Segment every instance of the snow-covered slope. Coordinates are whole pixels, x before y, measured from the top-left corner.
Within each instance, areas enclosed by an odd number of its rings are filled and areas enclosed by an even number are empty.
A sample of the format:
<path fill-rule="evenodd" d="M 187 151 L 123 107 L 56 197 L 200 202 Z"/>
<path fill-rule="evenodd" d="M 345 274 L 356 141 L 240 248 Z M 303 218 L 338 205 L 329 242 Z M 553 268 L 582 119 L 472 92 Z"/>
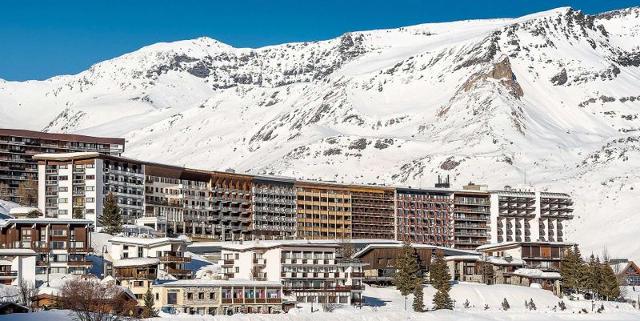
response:
<path fill-rule="evenodd" d="M 590 16 L 569 8 L 562 8 L 514 19 L 481 20 L 419 25 L 396 29 L 349 33 L 328 41 L 286 44 L 255 49 L 234 48 L 208 38 L 156 44 L 94 66 L 80 74 L 39 81 L 16 82 L 0 81 L 0 126 L 127 137 L 127 156 L 193 167 L 301 177 L 364 183 L 387 183 L 431 187 L 437 174 L 449 174 L 457 186 L 470 182 L 487 183 L 494 189 L 507 185 L 571 192 L 576 202 L 576 217 L 568 237 L 584 244 L 583 252 L 600 251 L 604 240 L 611 255 L 640 258 L 640 242 L 633 242 L 640 231 L 640 216 L 635 215 L 640 179 L 636 169 L 640 159 L 640 8 L 634 8 Z"/>

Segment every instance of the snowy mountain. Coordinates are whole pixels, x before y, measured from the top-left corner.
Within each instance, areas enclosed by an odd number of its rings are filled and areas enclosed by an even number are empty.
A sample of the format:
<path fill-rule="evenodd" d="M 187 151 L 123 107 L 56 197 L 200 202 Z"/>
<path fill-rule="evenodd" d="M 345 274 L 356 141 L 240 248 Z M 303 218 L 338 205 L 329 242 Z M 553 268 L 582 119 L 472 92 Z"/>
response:
<path fill-rule="evenodd" d="M 235 48 L 208 38 L 156 44 L 98 64 L 77 75 L 61 76 L 42 81 L 11 82 L 0 80 L 0 126 L 123 137 L 127 138 L 127 156 L 172 164 L 222 170 L 232 167 L 235 171 L 363 183 L 377 182 L 426 187 L 432 186 L 437 174 L 450 174 L 457 187 L 471 181 L 498 189 L 506 185 L 569 192 L 576 201 L 576 216 L 568 236 L 584 245 L 583 253 L 600 252 L 605 244 L 611 256 L 630 256 L 640 259 L 640 217 L 633 211 L 639 207 L 640 174 L 636 171 L 640 158 L 640 8 L 632 8 L 591 16 L 569 8 L 561 8 L 513 19 L 480 20 L 418 25 L 396 29 L 354 32 L 327 41 L 285 44 L 254 49 Z"/>

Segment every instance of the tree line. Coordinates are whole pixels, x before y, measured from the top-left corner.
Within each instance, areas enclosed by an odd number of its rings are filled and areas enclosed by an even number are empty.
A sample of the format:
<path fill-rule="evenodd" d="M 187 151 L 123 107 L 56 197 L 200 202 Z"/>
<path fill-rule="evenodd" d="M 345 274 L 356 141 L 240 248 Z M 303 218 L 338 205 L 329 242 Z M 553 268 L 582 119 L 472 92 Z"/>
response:
<path fill-rule="evenodd" d="M 562 285 L 563 293 L 568 294 L 583 294 L 595 299 L 614 300 L 620 297 L 620 282 L 610 264 L 609 259 L 605 254 L 602 263 L 598 257 L 591 254 L 588 261 L 583 260 L 579 248 L 576 244 L 573 248 L 569 248 L 565 254 L 561 263 L 560 272 L 562 279 Z"/>

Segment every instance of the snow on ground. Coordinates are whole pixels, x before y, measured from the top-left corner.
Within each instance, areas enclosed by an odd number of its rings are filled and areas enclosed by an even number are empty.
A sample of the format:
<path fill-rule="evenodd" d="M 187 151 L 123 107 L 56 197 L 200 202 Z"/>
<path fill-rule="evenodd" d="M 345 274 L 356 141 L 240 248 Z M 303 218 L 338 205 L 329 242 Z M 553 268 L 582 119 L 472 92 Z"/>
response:
<path fill-rule="evenodd" d="M 451 296 L 456 302 L 455 311 L 442 311 L 418 313 L 404 311 L 404 298 L 392 287 L 366 287 L 364 294 L 367 305 L 360 309 L 353 307 L 344 307 L 331 312 L 310 312 L 312 306 L 305 304 L 287 314 L 271 315 L 260 315 L 256 314 L 227 316 L 197 316 L 184 314 L 174 315 L 162 315 L 154 320 L 158 321 L 171 319 L 190 320 L 266 321 L 310 321 L 314 320 L 331 321 L 393 321 L 416 320 L 518 320 L 526 321 L 531 320 L 640 320 L 640 310 L 634 310 L 631 305 L 613 302 L 605 302 L 605 311 L 601 314 L 593 313 L 583 314 L 577 312 L 584 307 L 590 312 L 591 301 L 572 301 L 564 300 L 567 306 L 567 311 L 552 311 L 553 307 L 561 300 L 548 291 L 532 288 L 507 285 L 496 285 L 488 286 L 479 284 L 461 283 L 453 286 Z M 68 311 L 45 311 L 32 314 L 16 314 L 9 317 L 0 315 L 0 320 L 23 321 L 61 321 L 70 319 Z M 430 308 L 434 288 L 425 285 L 425 304 Z M 532 298 L 537 307 L 536 311 L 524 310 L 524 301 Z M 498 309 L 504 297 L 509 301 L 511 309 L 504 311 Z M 466 310 L 461 304 L 468 299 L 472 306 Z M 412 296 L 408 296 L 407 307 L 411 310 Z M 490 309 L 484 310 L 485 303 L 489 305 Z M 321 308 L 315 304 L 314 309 Z"/>

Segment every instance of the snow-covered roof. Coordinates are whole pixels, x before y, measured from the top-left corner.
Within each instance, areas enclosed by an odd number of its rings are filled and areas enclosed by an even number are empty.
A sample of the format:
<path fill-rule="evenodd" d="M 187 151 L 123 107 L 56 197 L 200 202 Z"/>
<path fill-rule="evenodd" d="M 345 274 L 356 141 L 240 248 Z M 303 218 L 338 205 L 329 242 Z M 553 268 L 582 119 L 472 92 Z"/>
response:
<path fill-rule="evenodd" d="M 519 266 L 523 266 L 525 265 L 525 261 L 519 258 L 495 257 L 497 256 L 487 256 L 478 260 L 481 261 L 486 260 L 486 262 L 496 265 L 502 265 Z"/>
<path fill-rule="evenodd" d="M 97 152 L 72 152 L 70 153 L 51 153 L 35 154 L 32 158 L 36 160 L 69 160 L 80 159 L 95 158 L 100 156 L 101 154 Z"/>
<path fill-rule="evenodd" d="M 30 249 L 0 249 L 0 255 L 5 256 L 35 256 L 36 254 L 34 250 Z"/>
<path fill-rule="evenodd" d="M 478 255 L 455 255 L 451 256 L 448 256 L 443 259 L 446 261 L 476 261 L 478 260 L 480 256 Z"/>
<path fill-rule="evenodd" d="M 13 224 L 80 224 L 87 225 L 92 224 L 92 221 L 83 219 L 67 219 L 55 218 L 39 217 L 37 218 L 20 218 L 0 219 L 0 227 L 4 227 Z"/>
<path fill-rule="evenodd" d="M 165 237 L 161 238 L 157 238 L 147 237 L 149 238 L 141 237 L 128 237 L 116 236 L 107 241 L 110 243 L 131 244 L 146 246 L 158 246 L 166 244 L 177 243 L 189 243 L 189 239 L 179 238 L 171 238 Z"/>
<path fill-rule="evenodd" d="M 445 254 L 450 253 L 450 254 L 455 253 L 455 255 L 474 255 L 478 253 L 470 250 L 463 250 L 446 247 L 437 246 L 428 244 L 420 244 L 414 243 L 410 245 L 417 249 L 440 249 L 445 251 Z M 389 244 L 372 244 L 368 245 L 364 248 L 353 255 L 354 258 L 357 258 L 365 254 L 369 251 L 373 249 L 401 248 L 404 246 L 404 242 L 397 241 Z"/>
<path fill-rule="evenodd" d="M 204 287 L 211 286 L 270 286 L 279 287 L 283 285 L 279 282 L 275 281 L 260 281 L 244 279 L 213 280 L 207 279 L 189 279 L 185 280 L 180 280 L 165 282 L 153 286 L 172 287 L 195 287 L 200 286 Z"/>
<path fill-rule="evenodd" d="M 0 199 L 0 218 L 2 218 L 4 216 L 8 216 L 9 214 L 11 209 L 15 207 L 19 207 L 20 205 L 16 203 Z"/>
<path fill-rule="evenodd" d="M 16 206 L 18 207 L 14 207 L 9 210 L 9 214 L 13 216 L 26 215 L 33 211 L 39 211 L 39 209 L 35 207 L 30 207 Z"/>
<path fill-rule="evenodd" d="M 4 266 L 8 265 L 12 265 L 13 263 L 13 262 L 8 260 L 0 259 L 0 265 L 4 265 Z"/>
<path fill-rule="evenodd" d="M 530 278 L 551 279 L 561 279 L 560 273 L 556 272 L 548 272 L 537 269 L 523 268 L 521 268 L 514 271 L 513 275 L 521 276 Z"/>
<path fill-rule="evenodd" d="M 562 245 L 569 246 L 574 245 L 574 243 L 564 242 L 558 242 L 536 241 L 532 241 L 530 242 L 509 242 L 497 243 L 493 243 L 482 245 L 476 248 L 477 251 L 490 250 L 494 249 L 509 248 L 530 244 L 556 245 Z"/>
<path fill-rule="evenodd" d="M 113 264 L 114 267 L 122 267 L 137 266 L 141 266 L 154 265 L 159 263 L 159 259 L 157 258 L 126 258 L 128 259 L 124 259 L 116 260 Z"/>
<path fill-rule="evenodd" d="M 234 241 L 222 242 L 199 242 L 191 244 L 188 248 L 193 249 L 201 247 L 208 247 L 233 250 L 245 250 L 257 248 L 274 248 L 284 246 L 314 246 L 337 247 L 339 246 L 339 241 L 333 240 L 257 240 L 255 241 L 246 241 L 238 242 Z"/>

